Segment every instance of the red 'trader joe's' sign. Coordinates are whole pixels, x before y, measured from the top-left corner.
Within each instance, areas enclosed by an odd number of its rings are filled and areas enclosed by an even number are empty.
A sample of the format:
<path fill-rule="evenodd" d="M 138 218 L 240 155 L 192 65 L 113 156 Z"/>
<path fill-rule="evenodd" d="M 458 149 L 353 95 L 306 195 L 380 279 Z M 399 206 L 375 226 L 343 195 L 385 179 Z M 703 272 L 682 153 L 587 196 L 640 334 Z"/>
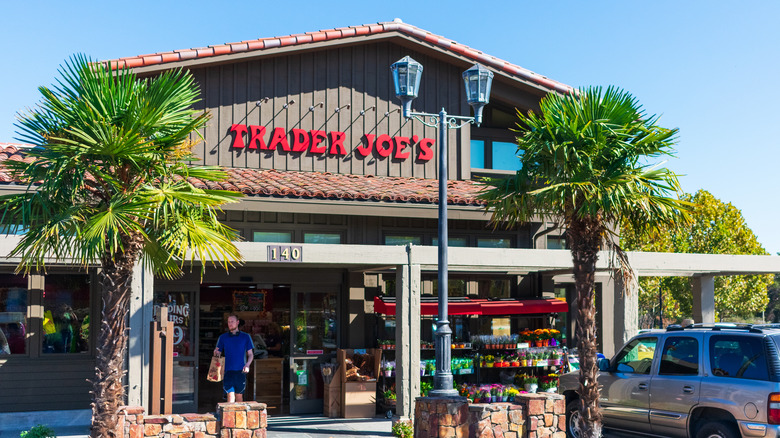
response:
<path fill-rule="evenodd" d="M 249 149 L 271 151 L 280 149 L 287 152 L 308 152 L 312 154 L 347 155 L 344 143 L 346 136 L 345 132 L 331 131 L 293 129 L 288 132 L 283 128 L 276 126 L 266 142 L 266 126 L 233 124 L 230 130 L 234 137 L 231 147 L 235 149 Z M 390 157 L 401 160 L 408 159 L 413 149 L 417 149 L 416 159 L 420 161 L 429 161 L 433 156 L 432 147 L 434 143 L 434 139 L 426 138 L 419 139 L 417 135 L 410 137 L 366 134 L 363 138 L 360 146 L 355 147 L 355 152 L 361 156 L 366 157 L 374 153 L 383 158 Z M 244 142 L 247 137 L 249 142 Z"/>

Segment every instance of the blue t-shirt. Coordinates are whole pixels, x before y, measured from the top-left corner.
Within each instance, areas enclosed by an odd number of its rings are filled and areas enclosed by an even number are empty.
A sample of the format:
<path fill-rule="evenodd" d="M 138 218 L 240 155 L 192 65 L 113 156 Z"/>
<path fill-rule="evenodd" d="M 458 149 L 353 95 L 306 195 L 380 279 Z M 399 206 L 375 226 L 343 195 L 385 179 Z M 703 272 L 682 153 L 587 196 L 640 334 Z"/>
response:
<path fill-rule="evenodd" d="M 243 370 L 247 351 L 253 350 L 254 346 L 251 338 L 247 333 L 239 331 L 235 336 L 229 332 L 223 334 L 218 338 L 217 347 L 225 358 L 225 371 L 239 371 Z"/>

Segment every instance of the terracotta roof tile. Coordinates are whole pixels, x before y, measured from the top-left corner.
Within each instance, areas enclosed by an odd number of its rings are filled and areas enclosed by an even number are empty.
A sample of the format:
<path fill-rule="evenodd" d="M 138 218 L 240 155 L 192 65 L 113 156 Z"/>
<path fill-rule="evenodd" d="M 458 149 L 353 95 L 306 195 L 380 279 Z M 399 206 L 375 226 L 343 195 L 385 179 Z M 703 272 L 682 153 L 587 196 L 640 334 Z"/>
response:
<path fill-rule="evenodd" d="M 292 35 L 243 41 L 239 43 L 216 45 L 208 47 L 123 58 L 110 61 L 114 68 L 121 67 L 133 68 L 191 59 L 212 57 L 218 55 L 268 49 L 275 47 L 307 44 L 322 41 L 335 40 L 387 32 L 399 32 L 433 45 L 479 62 L 510 75 L 534 83 L 547 89 L 565 93 L 573 91 L 572 87 L 537 74 L 518 66 L 458 43 L 442 36 L 436 35 L 414 26 L 400 22 L 385 22 L 365 25 L 323 30 Z"/>
<path fill-rule="evenodd" d="M 227 181 L 215 182 L 190 179 L 195 186 L 203 188 L 239 191 L 248 196 L 312 199 L 353 200 L 383 202 L 406 202 L 424 204 L 438 204 L 438 180 L 432 179 L 389 177 L 366 175 L 336 174 L 325 172 L 313 172 L 266 170 L 239 168 L 228 168 L 228 177 Z M 448 181 L 448 202 L 452 205 L 480 206 L 485 204 L 476 197 L 483 186 L 479 183 L 472 181 Z M 2 163 L 7 160 L 31 160 L 24 151 L 29 145 L 9 143 L 0 143 L 0 183 L 21 183 L 13 180 Z"/>

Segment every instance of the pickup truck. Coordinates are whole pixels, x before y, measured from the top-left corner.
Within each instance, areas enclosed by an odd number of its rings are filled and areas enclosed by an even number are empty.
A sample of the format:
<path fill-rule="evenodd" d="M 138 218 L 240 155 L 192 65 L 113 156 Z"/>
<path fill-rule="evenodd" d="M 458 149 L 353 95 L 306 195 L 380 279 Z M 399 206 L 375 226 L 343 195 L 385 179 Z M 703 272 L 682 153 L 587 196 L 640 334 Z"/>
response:
<path fill-rule="evenodd" d="M 655 330 L 637 335 L 624 345 L 613 359 L 599 359 L 600 404 L 604 428 L 648 436 L 698 438 L 780 437 L 780 325 L 708 325 L 696 324 L 684 327 L 673 325 L 664 330 Z M 567 397 L 567 436 L 579 438 L 579 421 L 578 370 L 561 376 L 558 391 Z"/>

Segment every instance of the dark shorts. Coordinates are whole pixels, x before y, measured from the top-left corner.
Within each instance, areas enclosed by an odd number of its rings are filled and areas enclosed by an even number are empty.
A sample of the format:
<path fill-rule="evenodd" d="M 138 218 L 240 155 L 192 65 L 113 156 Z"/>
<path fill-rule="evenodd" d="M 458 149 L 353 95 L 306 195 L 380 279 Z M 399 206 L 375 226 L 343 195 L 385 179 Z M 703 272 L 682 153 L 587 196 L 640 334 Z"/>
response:
<path fill-rule="evenodd" d="M 223 381 L 223 388 L 226 394 L 232 392 L 239 394 L 243 394 L 246 384 L 246 375 L 241 371 L 227 371 L 226 369 Z"/>

